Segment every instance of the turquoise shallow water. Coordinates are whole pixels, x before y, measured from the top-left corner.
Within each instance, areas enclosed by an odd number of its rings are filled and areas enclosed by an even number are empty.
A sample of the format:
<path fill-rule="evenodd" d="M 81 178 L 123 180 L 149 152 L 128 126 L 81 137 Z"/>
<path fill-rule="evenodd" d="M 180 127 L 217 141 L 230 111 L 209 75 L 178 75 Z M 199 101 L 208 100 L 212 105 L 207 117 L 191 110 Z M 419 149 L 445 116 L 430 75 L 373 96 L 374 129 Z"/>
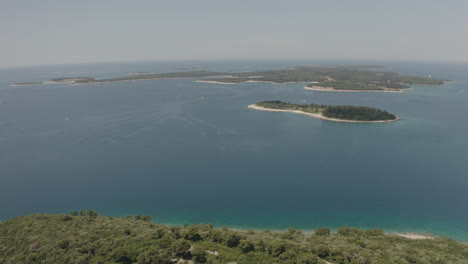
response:
<path fill-rule="evenodd" d="M 390 70 L 402 73 L 454 80 L 442 86 L 417 86 L 403 93 L 334 93 L 305 91 L 302 84 L 275 85 L 263 83 L 247 83 L 236 85 L 197 83 L 192 79 L 139 81 L 73 86 L 61 84 L 17 87 L 7 87 L 10 83 L 43 80 L 54 77 L 77 76 L 115 77 L 138 71 L 161 72 L 180 67 L 201 65 L 212 66 L 219 70 L 243 70 L 270 69 L 323 62 L 209 62 L 105 64 L 54 66 L 0 70 L 0 220 L 38 212 L 62 213 L 80 209 L 92 208 L 105 215 L 151 214 L 154 221 L 169 224 L 208 222 L 238 228 L 265 229 L 284 229 L 291 227 L 308 230 L 323 226 L 334 228 L 349 226 L 361 228 L 382 228 L 387 232 L 397 231 L 428 232 L 468 241 L 468 64 L 371 62 L 391 66 Z M 380 124 L 357 124 L 328 122 L 300 115 L 254 111 L 247 108 L 250 103 L 273 99 L 301 103 L 368 105 L 389 110 L 402 118 L 399 122 Z M 345 62 L 353 64 L 366 62 Z"/>

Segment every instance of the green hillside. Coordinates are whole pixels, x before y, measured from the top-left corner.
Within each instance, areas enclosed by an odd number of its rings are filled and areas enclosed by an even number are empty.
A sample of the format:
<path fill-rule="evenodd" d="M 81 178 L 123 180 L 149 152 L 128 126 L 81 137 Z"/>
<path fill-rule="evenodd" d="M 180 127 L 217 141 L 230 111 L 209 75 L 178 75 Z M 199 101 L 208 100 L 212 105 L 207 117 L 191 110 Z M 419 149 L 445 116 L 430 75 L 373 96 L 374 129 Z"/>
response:
<path fill-rule="evenodd" d="M 379 229 L 364 231 L 341 227 L 338 232 L 331 234 L 328 228 L 317 229 L 314 234 L 305 234 L 301 231 L 292 229 L 284 232 L 230 230 L 226 228 L 215 228 L 210 224 L 202 224 L 194 226 L 167 226 L 151 222 L 149 216 L 141 216 L 122 218 L 100 216 L 89 210 L 81 216 L 79 214 L 67 215 L 37 214 L 8 220 L 0 224 L 0 263 L 159 263 L 174 263 L 183 261 L 190 263 L 223 263 L 326 263 L 382 263 L 468 263 L 468 245 L 463 243 L 442 237 L 414 240 L 394 235 L 385 234 Z"/>

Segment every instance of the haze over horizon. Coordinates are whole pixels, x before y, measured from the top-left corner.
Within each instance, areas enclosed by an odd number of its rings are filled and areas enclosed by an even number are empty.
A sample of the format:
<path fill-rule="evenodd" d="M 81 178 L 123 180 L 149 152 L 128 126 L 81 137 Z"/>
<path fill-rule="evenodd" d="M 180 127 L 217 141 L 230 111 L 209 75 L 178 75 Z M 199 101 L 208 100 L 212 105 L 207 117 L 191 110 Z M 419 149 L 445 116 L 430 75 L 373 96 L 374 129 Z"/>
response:
<path fill-rule="evenodd" d="M 87 0 L 78 2 L 52 0 L 44 1 L 4 1 L 0 13 L 0 32 L 2 39 L 0 50 L 0 67 L 5 68 L 34 65 L 154 60 L 209 60 L 232 59 L 266 60 L 305 59 L 384 60 L 448 61 L 468 62 L 468 28 L 461 25 L 468 25 L 468 17 L 464 14 L 468 8 L 468 1 L 454 0 L 444 2 L 415 0 L 410 2 L 399 0 L 375 3 L 369 0 L 347 1 L 265 1 L 233 2 L 209 0 L 195 1 L 141 1 L 133 2 L 121 0 L 112 1 L 112 4 Z"/>

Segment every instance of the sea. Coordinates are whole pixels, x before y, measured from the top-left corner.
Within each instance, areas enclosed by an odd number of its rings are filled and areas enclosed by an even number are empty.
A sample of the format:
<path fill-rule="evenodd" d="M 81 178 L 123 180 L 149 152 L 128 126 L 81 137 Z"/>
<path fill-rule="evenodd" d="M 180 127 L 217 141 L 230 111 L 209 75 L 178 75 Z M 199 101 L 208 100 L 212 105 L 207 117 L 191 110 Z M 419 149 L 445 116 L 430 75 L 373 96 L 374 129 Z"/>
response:
<path fill-rule="evenodd" d="M 333 230 L 345 226 L 363 229 L 381 228 L 386 232 L 413 232 L 439 235 L 462 241 L 468 241 L 468 63 L 381 61 L 302 61 L 193 61 L 108 63 L 42 66 L 0 69 L 0 221 L 35 213 L 68 213 L 72 211 L 92 209 L 105 216 L 151 215 L 154 222 L 171 225 L 207 223 L 241 229 L 281 231 L 291 227 L 309 232 L 319 227 L 328 227 Z M 11 87 L 13 83 L 45 80 L 60 77 L 85 77 L 108 78 L 125 76 L 135 72 L 173 72 L 176 68 L 206 67 L 210 70 L 231 72 L 281 69 L 292 66 L 318 64 L 371 65 L 387 66 L 385 70 L 406 74 L 451 80 L 442 86 L 413 85 L 411 89 L 401 93 L 327 92 L 305 90 L 303 83 L 274 84 L 264 83 L 244 83 L 233 85 L 194 82 L 197 79 L 163 79 L 81 85 L 54 84 Z M 333 105 L 361 105 L 385 109 L 401 118 L 398 122 L 372 124 L 342 123 L 320 120 L 303 115 L 257 111 L 246 106 L 263 100 L 278 100 L 295 103 L 311 103 Z"/>

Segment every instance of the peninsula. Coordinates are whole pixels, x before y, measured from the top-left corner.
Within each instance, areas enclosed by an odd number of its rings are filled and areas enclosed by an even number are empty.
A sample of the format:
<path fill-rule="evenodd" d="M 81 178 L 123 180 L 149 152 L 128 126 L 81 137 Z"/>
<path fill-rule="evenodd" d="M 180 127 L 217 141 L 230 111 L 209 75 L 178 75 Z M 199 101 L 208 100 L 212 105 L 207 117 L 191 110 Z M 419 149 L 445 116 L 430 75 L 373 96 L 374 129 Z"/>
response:
<path fill-rule="evenodd" d="M 375 71 L 373 70 L 385 67 L 379 66 L 325 66 L 300 66 L 288 68 L 282 70 L 268 71 L 260 71 L 244 73 L 231 73 L 232 77 L 218 78 L 210 78 L 199 80 L 203 82 L 211 82 L 231 84 L 246 82 L 267 82 L 275 84 L 294 83 L 308 83 L 304 88 L 308 90 L 325 91 L 348 91 L 371 92 L 398 92 L 402 90 L 407 89 L 413 84 L 438 85 L 444 84 L 445 80 L 415 76 L 399 75 L 398 73 L 383 71 Z"/>
<path fill-rule="evenodd" d="M 346 227 L 339 228 L 336 233 L 332 233 L 329 228 L 319 228 L 311 232 L 305 232 L 291 228 L 281 232 L 242 230 L 215 227 L 211 224 L 205 224 L 178 226 L 169 226 L 151 222 L 151 216 L 140 216 L 112 217 L 102 216 L 91 210 L 79 212 L 75 211 L 69 214 L 40 214 L 18 217 L 0 223 L 0 263 L 159 263 L 163 264 L 178 263 L 308 263 L 316 264 L 341 263 L 465 263 L 468 258 L 468 244 L 441 237 L 406 236 L 385 233 L 380 229 L 362 230 Z"/>
<path fill-rule="evenodd" d="M 253 104 L 248 106 L 249 108 L 262 111 L 283 112 L 287 112 L 307 115 L 319 119 L 340 122 L 365 123 L 374 123 L 393 122 L 399 120 L 399 117 L 386 111 L 370 107 L 358 106 L 351 106 L 347 105 L 343 106 L 336 106 L 312 104 L 303 104 L 305 105 L 287 103 L 279 101 L 266 101 Z"/>
<path fill-rule="evenodd" d="M 161 79 L 196 78 L 198 82 L 202 82 L 224 84 L 235 84 L 247 82 L 264 82 L 276 84 L 295 83 L 306 83 L 305 89 L 320 91 L 347 91 L 370 92 L 398 92 L 408 88 L 413 84 L 440 85 L 444 84 L 445 80 L 415 76 L 399 75 L 398 73 L 383 71 L 375 71 L 375 69 L 384 68 L 380 66 L 346 66 L 323 65 L 319 66 L 303 66 L 291 67 L 279 70 L 263 71 L 235 72 L 221 72 L 202 70 L 201 69 L 164 73 L 144 73 L 121 77 L 104 79 L 98 79 L 94 77 L 74 77 L 56 78 L 43 82 L 43 84 L 52 83 L 87 84 L 142 80 Z M 27 85 L 24 83 L 17 83 L 12 86 Z M 40 84 L 37 81 L 31 84 Z"/>

